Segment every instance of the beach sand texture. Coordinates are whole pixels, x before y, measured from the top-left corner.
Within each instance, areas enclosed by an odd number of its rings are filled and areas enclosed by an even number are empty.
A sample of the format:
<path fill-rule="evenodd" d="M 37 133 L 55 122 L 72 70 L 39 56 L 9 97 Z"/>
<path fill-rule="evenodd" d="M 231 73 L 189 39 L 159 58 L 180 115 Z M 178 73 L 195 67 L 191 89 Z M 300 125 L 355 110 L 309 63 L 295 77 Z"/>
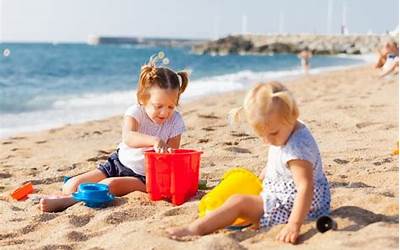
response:
<path fill-rule="evenodd" d="M 79 203 L 60 213 L 41 213 L 31 201 L 15 201 L 10 196 L 11 191 L 26 181 L 33 182 L 36 193 L 43 194 L 59 193 L 64 176 L 72 176 L 93 169 L 113 151 L 120 140 L 121 116 L 34 133 L 22 134 L 0 141 L 0 219 L 0 248 L 7 249 L 213 249 L 398 249 L 398 203 L 398 156 L 391 155 L 398 139 L 398 77 L 378 80 L 370 66 L 354 68 L 301 77 L 297 79 L 282 82 L 292 91 L 298 102 L 301 113 L 300 117 L 311 129 L 319 144 L 327 177 L 331 185 L 333 218 L 338 222 L 338 230 L 321 234 L 316 231 L 313 221 L 306 223 L 302 228 L 298 246 L 278 243 L 273 239 L 283 226 L 277 226 L 269 230 L 236 232 L 222 230 L 214 234 L 202 237 L 189 237 L 179 241 L 169 239 L 164 228 L 186 224 L 197 218 L 199 200 L 204 193 L 200 191 L 196 197 L 177 208 L 165 201 L 151 202 L 145 193 L 135 192 L 116 199 L 111 206 L 101 209 L 91 209 Z M 183 136 L 182 147 L 199 149 L 203 151 L 201 166 L 201 179 L 208 179 L 208 186 L 215 186 L 225 171 L 232 167 L 242 166 L 258 174 L 265 165 L 267 149 L 245 126 L 235 127 L 228 125 L 227 114 L 229 110 L 240 105 L 245 92 L 234 92 L 217 96 L 203 97 L 199 100 L 183 104 L 180 109 L 187 126 L 187 131 Z"/>

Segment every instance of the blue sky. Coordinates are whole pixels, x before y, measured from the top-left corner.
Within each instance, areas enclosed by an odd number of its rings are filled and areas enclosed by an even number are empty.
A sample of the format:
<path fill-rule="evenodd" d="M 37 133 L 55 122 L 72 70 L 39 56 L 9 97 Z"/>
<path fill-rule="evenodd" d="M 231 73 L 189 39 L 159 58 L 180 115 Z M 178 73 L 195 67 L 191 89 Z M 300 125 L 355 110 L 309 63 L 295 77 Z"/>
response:
<path fill-rule="evenodd" d="M 139 0 L 0 0 L 0 40 L 5 41 L 69 41 L 73 42 L 86 41 L 89 34 L 100 35 L 154 37 L 207 38 L 214 38 L 244 31 L 255 33 L 274 33 L 278 32 L 295 33 L 339 33 L 344 12 L 348 30 L 353 33 L 366 33 L 370 31 L 378 34 L 398 27 L 399 19 L 399 0 L 393 0 L 219 0 L 155 0 L 151 1 Z"/>

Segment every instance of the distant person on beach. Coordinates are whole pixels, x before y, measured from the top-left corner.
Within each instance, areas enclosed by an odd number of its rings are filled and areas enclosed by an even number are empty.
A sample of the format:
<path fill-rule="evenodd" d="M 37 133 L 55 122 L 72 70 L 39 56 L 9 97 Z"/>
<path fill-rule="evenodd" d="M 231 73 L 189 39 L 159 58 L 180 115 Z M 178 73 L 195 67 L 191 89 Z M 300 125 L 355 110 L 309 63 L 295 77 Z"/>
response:
<path fill-rule="evenodd" d="M 380 69 L 379 75 L 380 77 L 384 77 L 392 73 L 396 73 L 398 72 L 399 64 L 399 49 L 397 43 L 391 40 L 386 42 L 384 46 L 379 50 L 378 51 L 378 59 L 374 66 L 375 68 Z"/>
<path fill-rule="evenodd" d="M 277 224 L 287 224 L 277 236 L 277 240 L 289 243 L 295 243 L 299 235 L 300 229 L 305 219 L 314 219 L 330 213 L 330 191 L 328 182 L 324 172 L 318 146 L 308 127 L 299 119 L 299 110 L 293 97 L 283 85 L 277 82 L 267 84 L 257 84 L 246 95 L 242 107 L 232 111 L 234 120 L 238 122 L 240 113 L 244 113 L 247 122 L 262 141 L 270 145 L 269 149 L 267 166 L 261 171 L 260 177 L 263 181 L 263 192 L 259 195 L 233 195 L 220 207 L 210 212 L 204 217 L 196 220 L 188 225 L 167 230 L 171 237 L 180 237 L 188 235 L 204 235 L 229 226 L 238 218 L 246 218 L 247 220 L 243 225 L 249 224 L 258 225 L 263 228 L 267 228 Z"/>
<path fill-rule="evenodd" d="M 117 196 L 122 196 L 134 191 L 146 192 L 146 175 L 144 165 L 144 150 L 153 148 L 157 152 L 171 152 L 171 149 L 179 148 L 181 139 L 181 135 L 185 130 L 184 122 L 181 116 L 176 110 L 181 95 L 185 90 L 188 84 L 188 73 L 184 72 L 175 72 L 169 68 L 157 66 L 157 58 L 152 57 L 147 65 L 142 66 L 138 83 L 137 98 L 138 104 L 129 107 L 125 113 L 122 129 L 122 141 L 115 152 L 110 155 L 107 161 L 98 165 L 97 169 L 71 178 L 63 186 L 63 195 L 55 196 L 45 196 L 40 201 L 40 210 L 47 212 L 53 212 L 63 210 L 77 202 L 72 197 L 72 193 L 76 192 L 79 185 L 83 183 L 94 182 L 102 183 L 108 185 L 110 192 Z"/>
<path fill-rule="evenodd" d="M 310 51 L 308 47 L 305 48 L 305 49 L 298 54 L 298 58 L 299 58 L 305 74 L 308 74 L 310 66 L 310 60 L 312 56 L 312 52 Z"/>

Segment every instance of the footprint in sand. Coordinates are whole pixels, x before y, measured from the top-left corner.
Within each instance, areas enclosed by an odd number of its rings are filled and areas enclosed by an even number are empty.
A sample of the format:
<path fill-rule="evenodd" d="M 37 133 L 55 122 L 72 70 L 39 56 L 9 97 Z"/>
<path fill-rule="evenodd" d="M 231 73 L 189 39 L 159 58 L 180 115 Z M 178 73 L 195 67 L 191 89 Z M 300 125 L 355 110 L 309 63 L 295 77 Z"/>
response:
<path fill-rule="evenodd" d="M 331 188 L 343 187 L 346 188 L 374 188 L 376 187 L 372 186 L 366 184 L 362 182 L 331 182 L 330 184 Z"/>
<path fill-rule="evenodd" d="M 110 154 L 114 151 L 112 150 L 98 150 L 98 153 L 103 154 L 109 155 Z"/>
<path fill-rule="evenodd" d="M 349 163 L 349 161 L 347 160 L 337 158 L 333 160 L 335 163 L 342 165 Z"/>
<path fill-rule="evenodd" d="M 74 231 L 69 232 L 66 236 L 66 238 L 69 240 L 76 241 L 80 242 L 78 241 L 85 241 L 89 239 L 90 238 L 86 235 L 80 232 Z"/>
<path fill-rule="evenodd" d="M 62 250 L 72 250 L 73 248 L 72 246 L 68 245 L 57 245 L 53 244 L 55 245 L 47 245 L 40 248 L 38 249 L 43 250 L 55 250 L 53 249 Z"/>
<path fill-rule="evenodd" d="M 9 246 L 13 245 L 17 245 L 22 244 L 26 242 L 26 240 L 16 239 L 11 239 L 11 240 L 4 242 L 4 244 Z"/>
<path fill-rule="evenodd" d="M 221 118 L 212 114 L 205 115 L 201 114 L 196 115 L 200 118 L 209 119 L 219 119 Z"/>
<path fill-rule="evenodd" d="M 79 138 L 83 138 L 89 136 L 89 133 L 87 132 L 82 132 L 79 136 Z"/>
<path fill-rule="evenodd" d="M 76 227 L 80 227 L 84 226 L 90 222 L 90 221 L 93 216 L 89 214 L 88 214 L 80 216 L 72 215 L 69 216 L 69 220 L 70 224 L 71 224 Z"/>
<path fill-rule="evenodd" d="M 18 137 L 12 137 L 9 139 L 16 140 L 22 140 L 27 138 L 25 137 L 20 137 L 16 136 Z"/>
<path fill-rule="evenodd" d="M 397 128 L 397 125 L 395 124 L 382 124 L 381 128 L 385 130 L 387 130 Z"/>
<path fill-rule="evenodd" d="M 227 151 L 238 153 L 251 153 L 251 151 L 247 149 L 238 147 L 229 147 L 224 149 Z"/>
<path fill-rule="evenodd" d="M 252 136 L 246 133 L 241 132 L 241 133 L 239 132 L 231 131 L 231 136 L 236 137 L 242 137 L 238 139 L 240 140 L 240 141 L 253 139 L 257 139 L 257 137 Z"/>
<path fill-rule="evenodd" d="M 253 136 L 247 136 L 249 137 L 245 137 L 239 138 L 239 141 L 249 140 L 253 140 L 258 138 Z"/>
<path fill-rule="evenodd" d="M 202 130 L 209 131 L 215 131 L 215 129 L 211 127 L 204 127 L 206 128 L 202 128 Z"/>
<path fill-rule="evenodd" d="M 184 116 L 185 116 L 195 112 L 197 112 L 197 110 L 187 110 L 189 111 L 182 112 L 180 113 Z"/>
<path fill-rule="evenodd" d="M 12 175 L 8 173 L 0 173 L 0 179 L 10 178 Z"/>
<path fill-rule="evenodd" d="M 9 239 L 9 238 L 13 238 L 17 237 L 17 234 L 15 233 L 6 233 L 4 234 L 0 234 L 0 240 Z"/>
<path fill-rule="evenodd" d="M 238 137 L 244 137 L 251 136 L 249 134 L 243 133 L 232 131 L 231 132 L 231 136 Z"/>
<path fill-rule="evenodd" d="M 236 142 L 223 142 L 223 145 L 230 146 L 234 145 L 238 145 L 240 143 L 238 142 L 234 141 Z"/>
<path fill-rule="evenodd" d="M 33 222 L 19 230 L 19 231 L 21 234 L 25 234 L 35 231 L 39 224 L 40 223 L 34 222 Z"/>
<path fill-rule="evenodd" d="M 59 131 L 63 130 L 63 128 L 57 128 L 53 129 L 50 129 L 49 132 L 51 134 L 53 134 Z"/>
<path fill-rule="evenodd" d="M 192 209 L 188 207 L 179 207 L 177 208 L 173 208 L 166 211 L 162 213 L 162 215 L 167 216 L 173 216 L 185 214 L 191 213 L 190 212 Z"/>
<path fill-rule="evenodd" d="M 92 162 L 96 162 L 100 160 L 107 160 L 109 156 L 108 154 L 98 154 L 97 156 L 89 158 L 88 160 L 87 158 L 87 161 Z"/>
<path fill-rule="evenodd" d="M 153 215 L 156 211 L 155 207 L 148 206 L 147 205 L 145 209 L 143 206 L 137 206 L 139 207 L 134 207 L 126 210 L 113 212 L 112 214 L 106 217 L 105 221 L 106 223 L 116 225 L 114 224 L 119 224 L 125 221 L 138 220 L 142 220 L 147 218 Z"/>
<path fill-rule="evenodd" d="M 375 166 L 379 166 L 385 163 L 389 163 L 393 161 L 392 158 L 386 158 L 380 161 L 373 162 L 373 163 Z"/>
<path fill-rule="evenodd" d="M 39 141 L 35 141 L 36 144 L 42 144 L 47 142 L 47 140 L 41 140 Z"/>
<path fill-rule="evenodd" d="M 353 182 L 351 183 L 350 183 L 345 187 L 350 188 L 374 188 L 376 187 L 372 186 L 366 184 L 362 182 Z"/>
<path fill-rule="evenodd" d="M 35 185 L 42 184 L 50 184 L 58 182 L 63 182 L 64 178 L 64 176 L 59 176 L 55 177 L 51 177 L 43 179 L 36 180 L 32 180 L 28 181 Z"/>
<path fill-rule="evenodd" d="M 23 218 L 13 218 L 8 221 L 12 222 L 20 222 L 26 220 Z"/>
<path fill-rule="evenodd" d="M 24 209 L 14 206 L 11 206 L 11 210 L 14 211 L 23 211 Z"/>
<path fill-rule="evenodd" d="M 5 141 L 1 143 L 4 145 L 12 144 L 14 142 L 10 141 Z"/>
<path fill-rule="evenodd" d="M 58 215 L 57 213 L 44 213 L 42 214 L 41 214 L 37 216 L 35 216 L 34 221 L 37 222 L 44 222 L 49 221 L 59 216 Z"/>
<path fill-rule="evenodd" d="M 199 138 L 198 143 L 206 143 L 210 140 L 208 139 L 200 139 Z"/>
<path fill-rule="evenodd" d="M 76 168 L 78 165 L 79 167 L 79 163 L 74 163 L 71 165 L 63 166 L 57 169 L 57 171 L 62 172 L 72 170 Z"/>
<path fill-rule="evenodd" d="M 389 191 L 387 191 L 380 193 L 380 194 L 387 197 L 394 198 L 395 196 L 395 194 L 394 193 Z"/>
<path fill-rule="evenodd" d="M 366 127 L 378 124 L 380 123 L 374 122 L 360 122 L 362 123 L 357 123 L 355 126 L 360 129 Z"/>

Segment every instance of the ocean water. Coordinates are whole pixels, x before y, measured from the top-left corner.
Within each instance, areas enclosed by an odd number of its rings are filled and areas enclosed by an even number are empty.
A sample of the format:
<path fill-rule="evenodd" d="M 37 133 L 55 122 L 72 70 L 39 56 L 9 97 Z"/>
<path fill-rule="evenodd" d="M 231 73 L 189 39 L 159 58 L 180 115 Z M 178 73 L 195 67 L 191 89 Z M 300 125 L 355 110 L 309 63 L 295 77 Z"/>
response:
<path fill-rule="evenodd" d="M 170 48 L 124 45 L 110 45 L 92 46 L 84 44 L 11 44 L 1 43 L 0 48 L 0 104 L 0 138 L 11 136 L 20 132 L 34 131 L 57 127 L 67 124 L 104 118 L 112 115 L 123 114 L 127 107 L 136 102 L 135 93 L 140 67 L 148 60 L 150 56 L 161 51 L 165 53 L 170 62 L 168 66 L 176 70 L 189 70 L 191 74 L 189 86 L 181 98 L 185 101 L 201 96 L 234 90 L 244 89 L 258 81 L 265 81 L 287 77 L 296 77 L 302 73 L 297 55 L 282 55 L 249 56 L 231 55 L 223 56 L 195 55 L 187 48 Z M 335 68 L 364 63 L 363 59 L 327 56 L 314 56 L 311 61 L 314 73 Z"/>

